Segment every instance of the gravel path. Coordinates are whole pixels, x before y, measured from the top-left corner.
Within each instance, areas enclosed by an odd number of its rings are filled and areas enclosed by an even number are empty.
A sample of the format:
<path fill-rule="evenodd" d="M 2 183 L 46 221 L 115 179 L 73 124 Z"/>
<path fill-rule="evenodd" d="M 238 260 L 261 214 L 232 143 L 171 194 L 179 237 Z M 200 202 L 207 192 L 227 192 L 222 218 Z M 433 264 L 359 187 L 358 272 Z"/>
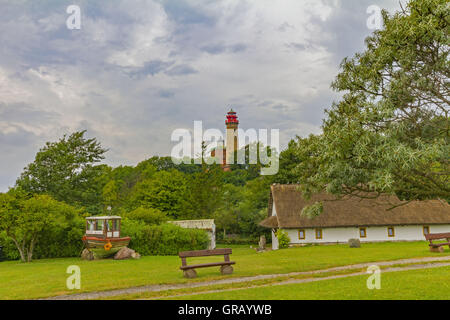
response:
<path fill-rule="evenodd" d="M 362 275 L 369 275 L 365 272 L 358 272 L 356 273 L 347 274 L 339 275 L 335 275 L 327 277 L 316 278 L 300 279 L 293 279 L 280 282 L 273 283 L 260 285 L 249 286 L 244 288 L 235 288 L 215 290 L 204 291 L 200 292 L 188 293 L 183 293 L 175 295 L 145 299 L 148 300 L 168 299 L 177 297 L 197 295 L 215 293 L 248 289 L 254 288 L 258 288 L 271 286 L 275 286 L 304 283 L 320 281 L 350 277 Z M 437 263 L 421 264 L 413 265 L 405 267 L 395 267 L 382 269 L 382 273 L 422 269 L 425 269 L 441 267 L 450 266 L 450 262 L 445 263 Z"/>
<path fill-rule="evenodd" d="M 390 272 L 404 270 L 410 270 L 423 268 L 438 267 L 450 265 L 450 255 L 441 257 L 432 257 L 396 260 L 392 261 L 384 261 L 356 264 L 319 270 L 278 274 L 261 275 L 235 278 L 228 278 L 219 280 L 198 282 L 161 285 L 151 285 L 103 291 L 64 295 L 46 298 L 43 300 L 81 300 L 105 298 L 123 295 L 144 293 L 145 292 L 156 292 L 180 289 L 204 287 L 214 285 L 228 284 L 285 277 L 304 275 L 311 275 L 323 273 L 365 268 L 371 265 L 384 266 L 389 266 L 406 264 L 425 263 L 435 263 L 432 265 L 423 264 L 412 266 L 383 269 L 383 272 Z M 269 284 L 270 285 L 280 285 L 294 283 L 300 283 L 325 280 L 366 274 L 364 271 L 356 273 L 319 278 L 295 279 Z M 209 292 L 230 291 L 228 290 L 218 290 L 216 291 L 207 291 Z M 436 263 L 438 262 L 449 262 L 449 263 Z M 229 289 L 233 291 L 238 289 Z M 258 287 L 266 286 L 265 284 Z M 195 293 L 185 294 L 190 295 Z"/>

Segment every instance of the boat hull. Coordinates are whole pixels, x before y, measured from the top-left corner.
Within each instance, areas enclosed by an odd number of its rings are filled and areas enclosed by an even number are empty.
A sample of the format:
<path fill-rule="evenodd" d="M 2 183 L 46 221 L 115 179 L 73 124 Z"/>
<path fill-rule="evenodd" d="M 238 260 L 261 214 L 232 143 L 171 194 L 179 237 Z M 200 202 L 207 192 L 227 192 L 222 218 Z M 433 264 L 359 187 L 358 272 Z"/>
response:
<path fill-rule="evenodd" d="M 87 249 L 93 253 L 95 259 L 107 258 L 114 255 L 116 253 L 121 249 L 128 246 L 131 239 L 130 237 L 116 238 L 101 238 L 89 236 L 84 236 L 82 239 L 84 244 Z M 105 249 L 105 245 L 110 244 L 109 250 Z"/>

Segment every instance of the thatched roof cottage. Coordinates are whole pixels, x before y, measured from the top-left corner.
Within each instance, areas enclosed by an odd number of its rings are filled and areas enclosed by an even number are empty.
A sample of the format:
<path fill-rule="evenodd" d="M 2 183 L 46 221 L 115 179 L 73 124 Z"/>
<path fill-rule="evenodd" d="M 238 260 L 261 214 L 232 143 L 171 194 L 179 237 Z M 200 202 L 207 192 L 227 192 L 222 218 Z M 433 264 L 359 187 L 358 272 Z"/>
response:
<path fill-rule="evenodd" d="M 364 242 L 389 241 L 410 241 L 425 240 L 424 234 L 430 233 L 450 232 L 450 207 L 448 203 L 439 200 L 423 201 L 413 201 L 401 206 L 392 208 L 402 202 L 396 196 L 385 196 L 375 199 L 347 198 L 336 200 L 334 196 L 323 193 L 314 195 L 308 200 L 304 199 L 297 185 L 272 185 L 268 209 L 268 217 L 259 224 L 272 230 L 272 249 L 278 249 L 278 241 L 275 233 L 279 228 L 285 230 L 289 235 L 291 244 L 314 243 L 333 243 L 346 242 L 352 238 L 357 238 Z M 300 214 L 305 206 L 317 201 L 323 201 L 323 213 L 318 217 L 310 219 Z"/>

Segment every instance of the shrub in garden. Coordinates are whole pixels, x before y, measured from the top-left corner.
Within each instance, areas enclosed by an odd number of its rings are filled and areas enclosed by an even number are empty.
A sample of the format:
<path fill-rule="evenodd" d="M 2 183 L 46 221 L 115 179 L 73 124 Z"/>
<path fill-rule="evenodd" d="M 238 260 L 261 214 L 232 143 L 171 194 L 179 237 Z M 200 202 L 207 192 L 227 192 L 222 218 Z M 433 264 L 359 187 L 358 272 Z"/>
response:
<path fill-rule="evenodd" d="M 14 244 L 22 262 L 31 262 L 39 247 L 42 248 L 40 257 L 50 257 L 48 245 L 54 245 L 59 246 L 57 250 L 68 249 L 63 247 L 64 243 L 53 240 L 45 244 L 43 243 L 51 237 L 53 232 L 57 233 L 61 230 L 60 236 L 65 237 L 73 225 L 79 218 L 79 212 L 74 208 L 62 202 L 57 201 L 46 195 L 37 195 L 29 196 L 19 189 L 17 190 L 11 190 L 6 194 L 0 194 L 0 230 L 9 250 L 10 241 Z M 11 257 L 11 254 L 7 253 L 7 257 Z"/>
<path fill-rule="evenodd" d="M 288 235 L 284 230 L 278 229 L 277 234 L 278 241 L 279 243 L 279 249 L 288 248 L 289 245 L 291 241 Z"/>
<path fill-rule="evenodd" d="M 150 225 L 158 225 L 168 221 L 168 219 L 165 213 L 157 209 L 151 208 L 146 208 L 140 207 L 130 212 L 125 214 L 125 218 L 126 217 L 133 220 L 138 220 Z"/>
<path fill-rule="evenodd" d="M 206 249 L 209 243 L 209 239 L 206 231 L 197 229 L 187 229 L 172 224 L 148 225 L 138 221 L 125 218 L 122 222 L 122 235 L 131 237 L 129 247 L 143 255 L 177 255 L 179 251 L 196 250 Z"/>
<path fill-rule="evenodd" d="M 83 244 L 81 239 L 84 234 L 85 224 L 84 219 L 80 218 L 76 218 L 65 226 L 53 226 L 44 230 L 33 250 L 33 258 L 38 259 L 69 257 L 75 257 L 79 255 L 83 247 Z M 16 246 L 11 238 L 7 237 L 5 232 L 0 232 L 0 246 L 3 246 L 3 255 L 6 260 L 16 260 L 20 259 L 20 254 Z"/>

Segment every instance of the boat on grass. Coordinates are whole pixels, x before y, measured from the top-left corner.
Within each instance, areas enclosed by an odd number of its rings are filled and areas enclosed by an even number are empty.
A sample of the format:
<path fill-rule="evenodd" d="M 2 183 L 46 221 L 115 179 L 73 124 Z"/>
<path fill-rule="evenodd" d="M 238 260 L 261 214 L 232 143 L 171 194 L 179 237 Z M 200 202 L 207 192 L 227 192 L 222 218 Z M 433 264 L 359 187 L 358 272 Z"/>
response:
<path fill-rule="evenodd" d="M 99 259 L 111 257 L 121 249 L 128 246 L 131 239 L 130 237 L 120 237 L 121 220 L 121 216 L 95 216 L 86 218 L 86 232 L 82 239 L 86 249 L 93 253 L 95 259 Z"/>

